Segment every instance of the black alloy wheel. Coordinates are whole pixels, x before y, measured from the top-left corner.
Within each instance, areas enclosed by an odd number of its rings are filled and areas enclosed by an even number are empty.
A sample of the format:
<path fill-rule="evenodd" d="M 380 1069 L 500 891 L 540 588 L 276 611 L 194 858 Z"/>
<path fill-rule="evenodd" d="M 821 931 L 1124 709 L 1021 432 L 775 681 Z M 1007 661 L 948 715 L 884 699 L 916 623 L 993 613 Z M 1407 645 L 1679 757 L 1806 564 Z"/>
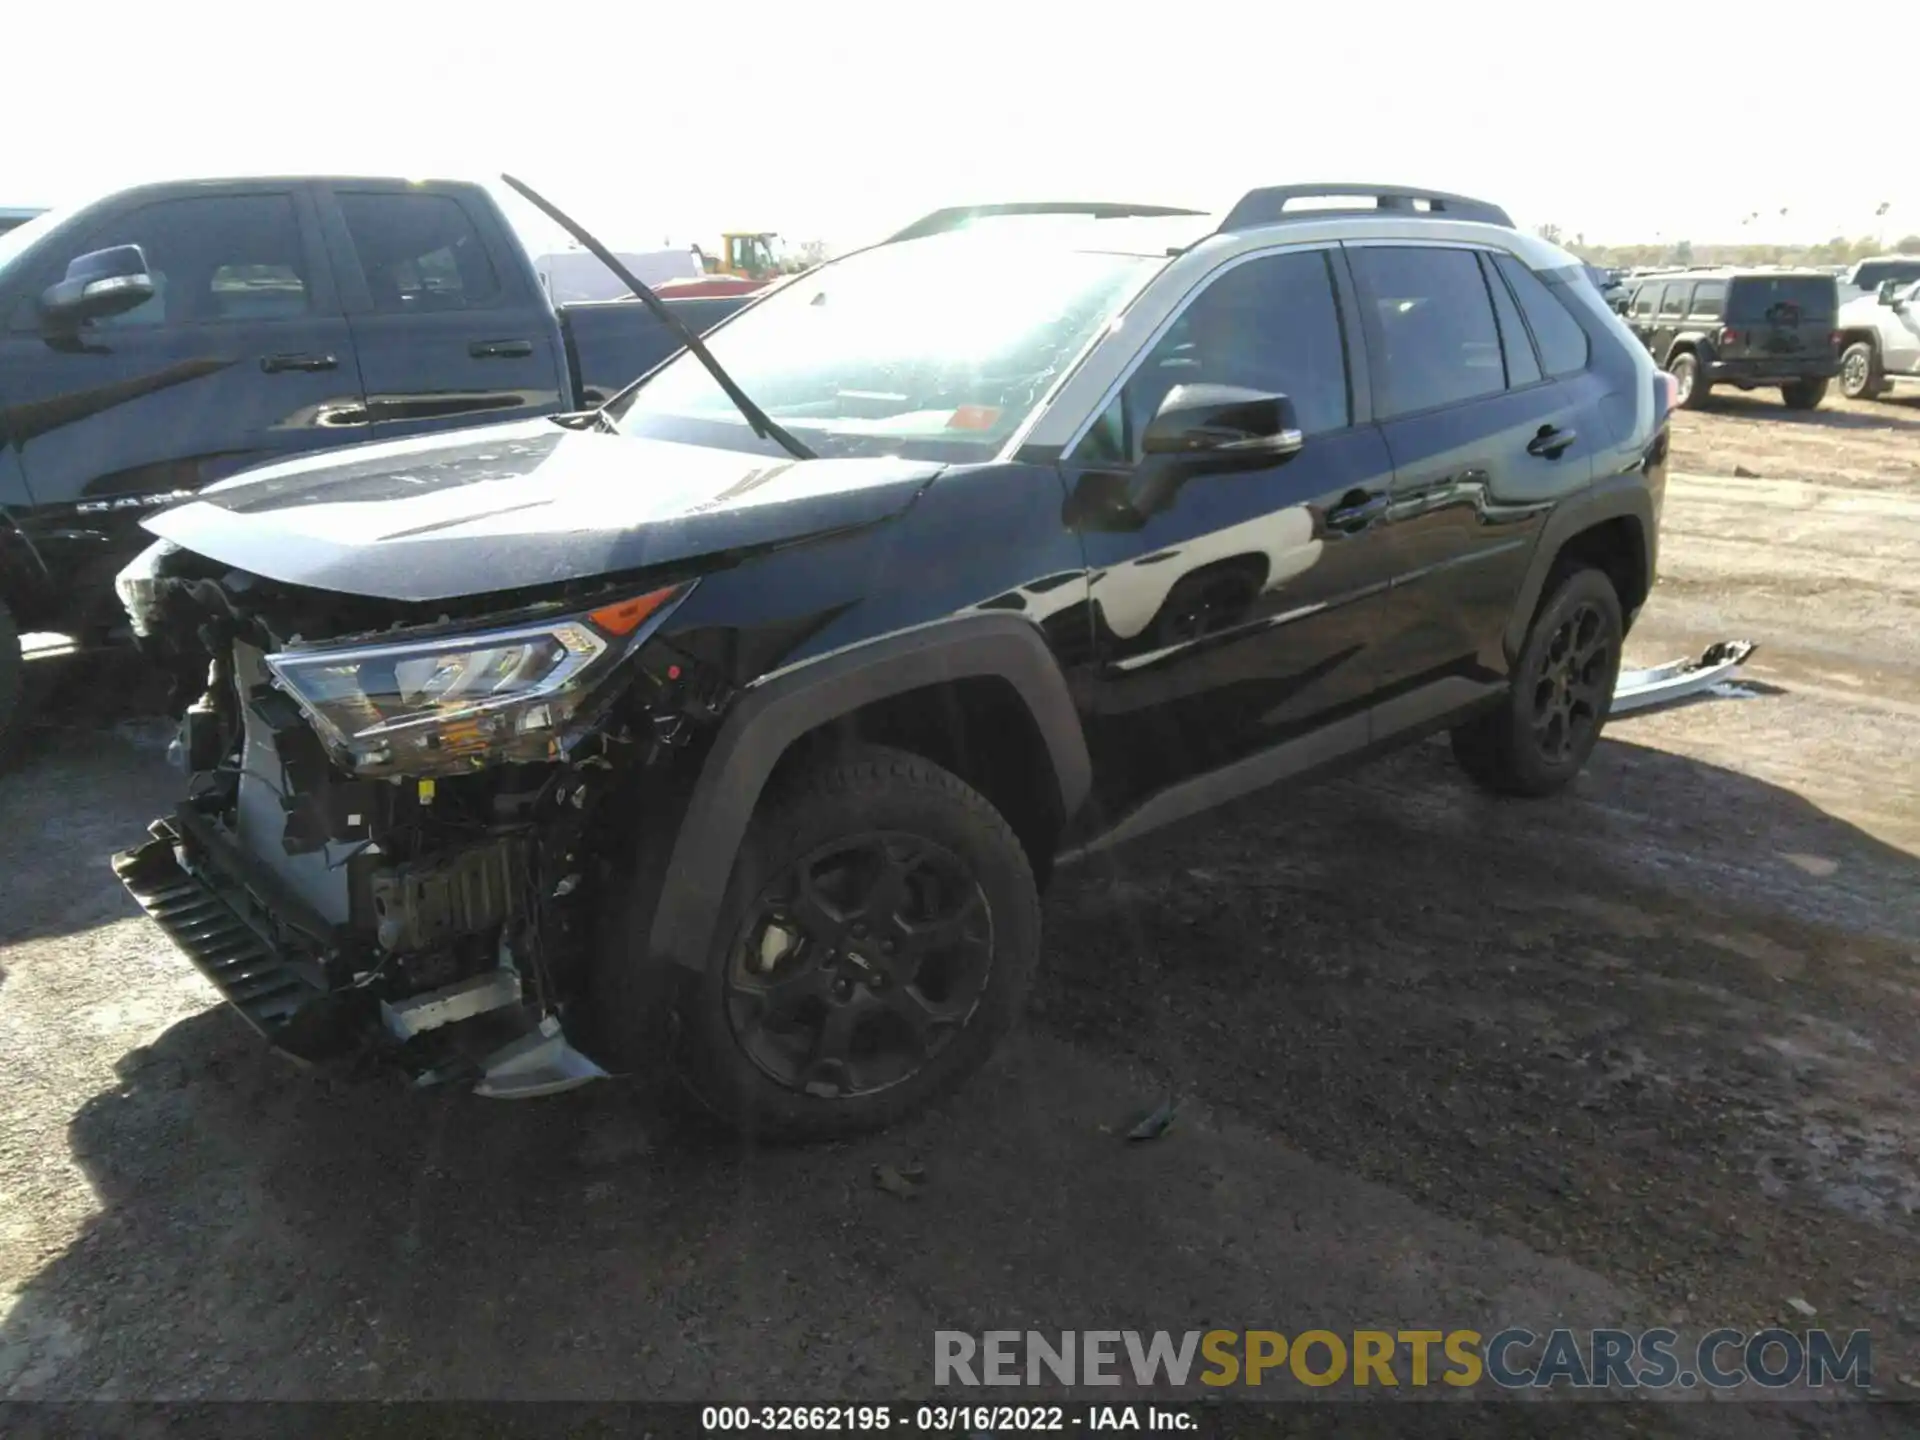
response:
<path fill-rule="evenodd" d="M 1564 766 L 1573 755 L 1591 745 L 1606 710 L 1617 665 L 1614 628 L 1597 603 L 1585 600 L 1560 619 L 1542 655 L 1542 661 L 1533 679 L 1532 734 L 1542 760 L 1552 767 Z"/>
<path fill-rule="evenodd" d="M 928 838 L 899 831 L 875 831 L 834 838 L 803 856 L 762 890 L 737 931 L 726 979 L 726 1008 L 736 1042 L 761 1073 L 789 1090 L 830 1099 L 872 1095 L 909 1081 L 951 1044 L 978 1006 L 991 977 L 994 952 L 992 912 L 979 882 L 957 854 Z"/>

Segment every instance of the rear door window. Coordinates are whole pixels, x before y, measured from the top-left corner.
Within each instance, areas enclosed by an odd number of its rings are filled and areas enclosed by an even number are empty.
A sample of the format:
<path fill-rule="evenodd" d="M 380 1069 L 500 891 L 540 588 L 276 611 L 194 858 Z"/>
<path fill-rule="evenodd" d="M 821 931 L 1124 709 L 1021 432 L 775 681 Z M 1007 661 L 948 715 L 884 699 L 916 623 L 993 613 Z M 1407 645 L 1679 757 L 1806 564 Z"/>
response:
<path fill-rule="evenodd" d="M 1576 373 L 1586 368 L 1589 357 L 1589 343 L 1585 332 L 1553 290 L 1526 265 L 1511 255 L 1500 255 L 1494 258 L 1497 269 L 1511 287 L 1531 330 L 1547 375 L 1556 378 Z"/>
<path fill-rule="evenodd" d="M 1836 311 L 1837 289 L 1832 277 L 1783 275 L 1779 276 L 1742 276 L 1732 282 L 1727 301 L 1727 319 L 1746 324 L 1793 324 L 1832 320 Z"/>
<path fill-rule="evenodd" d="M 1370 359 L 1377 368 L 1377 409 L 1381 420 L 1496 394 L 1506 389 L 1506 372 L 1492 302 L 1474 251 L 1423 246 L 1391 247 L 1356 246 L 1349 253 L 1363 308 L 1379 343 Z"/>
<path fill-rule="evenodd" d="M 1650 317 L 1654 314 L 1657 298 L 1661 287 L 1657 284 L 1644 284 L 1635 290 L 1630 307 L 1630 314 L 1637 317 Z"/>
<path fill-rule="evenodd" d="M 457 201 L 445 195 L 398 193 L 342 192 L 337 198 L 377 311 L 389 313 L 421 313 L 489 307 L 500 299 L 500 284 L 475 223 Z"/>
<path fill-rule="evenodd" d="M 1686 312 L 1690 293 L 1693 287 L 1693 282 L 1667 282 L 1662 297 L 1659 313 L 1662 317 L 1683 316 Z"/>

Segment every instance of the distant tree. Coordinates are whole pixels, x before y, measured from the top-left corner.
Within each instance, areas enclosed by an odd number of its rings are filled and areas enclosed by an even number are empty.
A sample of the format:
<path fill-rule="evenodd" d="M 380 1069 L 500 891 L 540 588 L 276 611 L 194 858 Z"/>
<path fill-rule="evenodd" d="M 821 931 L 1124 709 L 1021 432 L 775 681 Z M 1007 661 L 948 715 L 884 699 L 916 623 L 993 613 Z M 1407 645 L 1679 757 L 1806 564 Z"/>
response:
<path fill-rule="evenodd" d="M 816 239 L 803 242 L 796 247 L 795 254 L 804 266 L 810 267 L 820 264 L 829 258 L 831 253 L 829 245 L 825 241 Z"/>
<path fill-rule="evenodd" d="M 1550 222 L 1539 225 L 1536 232 L 1539 237 L 1553 244 L 1560 244 L 1562 237 L 1561 227 Z"/>
<path fill-rule="evenodd" d="M 1690 265 L 1694 263 L 1694 248 L 1691 242 L 1683 239 L 1675 243 L 1672 249 L 1672 263 L 1680 265 Z"/>
<path fill-rule="evenodd" d="M 1920 254 L 1920 234 L 1912 234 L 1900 238 L 1896 243 L 1894 248 L 1896 252 L 1904 254 L 1909 253 Z"/>

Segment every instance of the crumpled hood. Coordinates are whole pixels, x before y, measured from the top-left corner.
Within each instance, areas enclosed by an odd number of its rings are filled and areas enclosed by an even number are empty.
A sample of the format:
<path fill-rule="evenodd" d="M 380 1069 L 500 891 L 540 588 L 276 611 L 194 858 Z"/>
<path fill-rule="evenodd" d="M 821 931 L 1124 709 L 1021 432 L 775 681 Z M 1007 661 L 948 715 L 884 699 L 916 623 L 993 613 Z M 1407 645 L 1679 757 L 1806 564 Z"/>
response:
<path fill-rule="evenodd" d="M 941 466 L 897 459 L 793 460 L 563 427 L 537 420 L 355 447 L 258 469 L 208 488 L 194 500 L 145 520 L 148 531 L 208 558 L 282 582 L 395 601 L 429 601 L 550 584 L 783 542 L 890 518 L 907 508 Z"/>

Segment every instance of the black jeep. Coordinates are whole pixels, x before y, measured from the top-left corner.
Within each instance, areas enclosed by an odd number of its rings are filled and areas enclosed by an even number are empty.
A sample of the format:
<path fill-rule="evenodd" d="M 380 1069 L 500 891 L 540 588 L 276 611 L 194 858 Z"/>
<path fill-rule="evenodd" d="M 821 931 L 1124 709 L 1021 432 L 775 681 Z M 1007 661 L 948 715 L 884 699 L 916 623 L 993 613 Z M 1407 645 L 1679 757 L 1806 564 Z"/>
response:
<path fill-rule="evenodd" d="M 1839 370 L 1838 289 L 1833 275 L 1811 271 L 1718 269 L 1649 276 L 1633 284 L 1624 309 L 1628 325 L 1660 365 L 1676 377 L 1679 406 L 1704 407 L 1717 384 L 1729 384 L 1744 391 L 1777 386 L 1788 409 L 1816 409 Z"/>
<path fill-rule="evenodd" d="M 114 865 L 131 892 L 241 1011 L 283 1048 L 310 1059 L 384 1052 L 423 1077 L 463 1077 L 487 1095 L 543 1094 L 658 1057 L 734 1125 L 808 1137 L 881 1125 L 964 1078 L 1016 1019 L 1041 949 L 1039 891 L 1058 860 L 1126 840 L 1251 790 L 1445 729 L 1468 775 L 1503 793 L 1546 795 L 1578 772 L 1606 722 L 1625 632 L 1653 583 L 1671 388 L 1570 258 L 1481 201 L 1385 186 L 1257 189 L 1219 218 L 1146 205 L 1011 206 L 937 213 L 894 238 L 786 282 L 598 410 L 315 456 L 240 476 L 146 522 L 161 539 L 118 582 L 136 629 L 183 681 L 182 805 Z"/>

